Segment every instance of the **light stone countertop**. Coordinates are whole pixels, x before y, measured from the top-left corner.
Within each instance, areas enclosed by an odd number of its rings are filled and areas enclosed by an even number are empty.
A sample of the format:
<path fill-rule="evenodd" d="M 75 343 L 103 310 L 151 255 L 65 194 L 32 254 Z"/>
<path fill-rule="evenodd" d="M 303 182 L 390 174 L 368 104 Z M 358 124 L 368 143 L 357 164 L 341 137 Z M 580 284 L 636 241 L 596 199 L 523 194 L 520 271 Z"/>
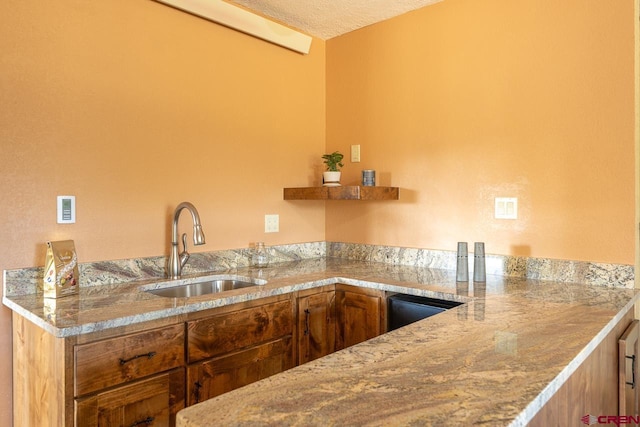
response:
<path fill-rule="evenodd" d="M 152 280 L 80 288 L 80 295 L 56 300 L 55 307 L 46 308 L 41 295 L 34 294 L 3 297 L 4 304 L 56 336 L 65 337 L 154 320 L 181 316 L 187 313 L 239 302 L 338 282 L 366 287 L 467 302 L 453 309 L 180 411 L 176 422 L 179 427 L 234 425 L 445 425 L 453 424 L 525 425 L 632 307 L 639 295 L 635 289 L 614 288 L 488 275 L 486 284 L 455 283 L 455 271 L 326 258 L 319 258 L 275 265 L 262 270 L 243 268 L 215 275 L 231 274 L 268 280 L 266 285 L 192 298 L 165 298 L 146 293 L 144 289 L 167 286 L 173 282 Z"/>

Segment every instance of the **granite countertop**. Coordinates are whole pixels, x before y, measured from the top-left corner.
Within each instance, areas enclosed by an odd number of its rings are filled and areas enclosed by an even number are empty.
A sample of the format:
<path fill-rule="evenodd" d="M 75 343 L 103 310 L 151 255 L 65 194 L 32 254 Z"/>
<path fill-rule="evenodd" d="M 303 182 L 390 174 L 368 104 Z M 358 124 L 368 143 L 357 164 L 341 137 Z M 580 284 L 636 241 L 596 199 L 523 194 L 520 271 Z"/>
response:
<path fill-rule="evenodd" d="M 64 337 L 175 316 L 228 304 L 340 282 L 360 286 L 466 302 L 448 311 L 185 409 L 178 413 L 177 425 L 183 427 L 225 425 L 347 425 L 430 424 L 434 425 L 484 423 L 492 425 L 525 425 L 630 309 L 640 296 L 635 289 L 613 288 L 487 275 L 487 283 L 455 283 L 455 271 L 326 258 L 319 258 L 275 265 L 261 270 L 244 268 L 214 275 L 230 274 L 268 280 L 265 285 L 191 298 L 165 298 L 146 293 L 144 289 L 168 286 L 173 282 L 152 280 L 80 288 L 80 295 L 55 300 L 55 307 L 46 307 L 40 294 L 4 296 L 4 304 L 56 336 Z"/>

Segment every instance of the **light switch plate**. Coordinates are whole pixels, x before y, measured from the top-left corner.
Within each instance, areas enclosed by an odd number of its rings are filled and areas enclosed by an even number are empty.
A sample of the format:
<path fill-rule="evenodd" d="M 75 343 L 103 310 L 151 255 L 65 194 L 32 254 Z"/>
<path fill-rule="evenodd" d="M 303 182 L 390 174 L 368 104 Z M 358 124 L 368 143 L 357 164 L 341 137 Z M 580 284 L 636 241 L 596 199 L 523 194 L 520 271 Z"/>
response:
<path fill-rule="evenodd" d="M 360 162 L 360 146 L 359 144 L 357 145 L 351 145 L 351 162 L 354 163 Z"/>
<path fill-rule="evenodd" d="M 265 216 L 265 233 L 268 233 L 279 232 L 279 215 L 277 214 L 268 214 L 266 215 Z"/>
<path fill-rule="evenodd" d="M 495 199 L 495 219 L 517 219 L 518 215 L 518 198 L 504 198 L 500 197 Z"/>
<path fill-rule="evenodd" d="M 76 222 L 76 209 L 75 196 L 57 196 L 57 223 L 62 224 L 68 224 Z"/>

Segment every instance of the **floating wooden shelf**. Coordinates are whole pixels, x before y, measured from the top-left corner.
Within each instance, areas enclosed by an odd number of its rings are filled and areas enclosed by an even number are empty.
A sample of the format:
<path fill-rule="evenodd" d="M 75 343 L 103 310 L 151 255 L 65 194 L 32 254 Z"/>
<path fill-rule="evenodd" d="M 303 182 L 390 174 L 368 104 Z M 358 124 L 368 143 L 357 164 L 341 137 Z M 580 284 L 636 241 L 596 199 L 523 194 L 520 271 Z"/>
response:
<path fill-rule="evenodd" d="M 338 186 L 336 187 L 312 187 L 284 188 L 284 200 L 399 200 L 399 187 L 363 186 Z"/>

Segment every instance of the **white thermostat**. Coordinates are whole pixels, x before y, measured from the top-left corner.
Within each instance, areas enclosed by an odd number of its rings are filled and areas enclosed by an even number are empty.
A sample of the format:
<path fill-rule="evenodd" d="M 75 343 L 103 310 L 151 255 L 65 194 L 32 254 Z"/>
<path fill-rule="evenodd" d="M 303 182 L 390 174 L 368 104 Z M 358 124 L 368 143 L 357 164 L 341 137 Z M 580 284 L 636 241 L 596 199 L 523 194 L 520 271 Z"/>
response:
<path fill-rule="evenodd" d="M 62 224 L 68 224 L 76 222 L 76 215 L 75 196 L 57 196 L 57 223 Z"/>

